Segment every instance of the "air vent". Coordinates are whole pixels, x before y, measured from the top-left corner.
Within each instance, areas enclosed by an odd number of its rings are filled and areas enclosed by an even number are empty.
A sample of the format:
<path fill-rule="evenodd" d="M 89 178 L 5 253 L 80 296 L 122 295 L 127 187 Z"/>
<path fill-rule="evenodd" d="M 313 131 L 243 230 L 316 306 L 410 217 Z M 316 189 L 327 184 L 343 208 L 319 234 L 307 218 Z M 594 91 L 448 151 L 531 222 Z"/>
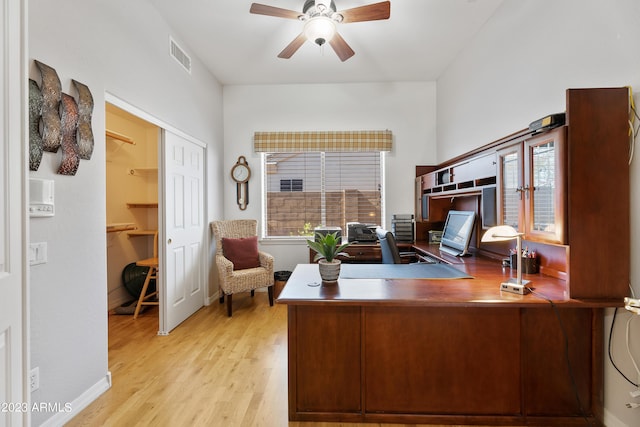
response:
<path fill-rule="evenodd" d="M 170 54 L 187 72 L 191 73 L 191 59 L 177 43 L 170 37 Z"/>

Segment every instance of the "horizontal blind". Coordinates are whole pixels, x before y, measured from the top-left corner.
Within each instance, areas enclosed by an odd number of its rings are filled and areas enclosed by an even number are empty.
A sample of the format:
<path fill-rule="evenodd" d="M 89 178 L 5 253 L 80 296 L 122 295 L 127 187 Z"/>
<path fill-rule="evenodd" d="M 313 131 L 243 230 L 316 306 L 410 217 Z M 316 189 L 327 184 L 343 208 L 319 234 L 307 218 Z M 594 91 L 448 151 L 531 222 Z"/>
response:
<path fill-rule="evenodd" d="M 380 131 L 318 131 L 296 132 L 254 132 L 254 151 L 259 152 L 269 152 L 273 153 L 280 152 L 359 152 L 392 151 L 392 132 L 388 130 Z"/>
<path fill-rule="evenodd" d="M 380 224 L 382 208 L 381 152 L 311 152 L 265 153 L 265 181 L 266 199 L 265 220 L 267 237 L 287 237 L 312 236 L 314 227 L 340 227 L 346 235 L 346 222 L 358 222 Z"/>
<path fill-rule="evenodd" d="M 502 194 L 502 203 L 503 207 L 501 223 L 519 229 L 519 219 L 520 193 L 518 189 L 520 185 L 518 172 L 519 168 L 519 160 L 518 153 L 509 153 L 503 157 L 502 172 L 503 189 Z"/>

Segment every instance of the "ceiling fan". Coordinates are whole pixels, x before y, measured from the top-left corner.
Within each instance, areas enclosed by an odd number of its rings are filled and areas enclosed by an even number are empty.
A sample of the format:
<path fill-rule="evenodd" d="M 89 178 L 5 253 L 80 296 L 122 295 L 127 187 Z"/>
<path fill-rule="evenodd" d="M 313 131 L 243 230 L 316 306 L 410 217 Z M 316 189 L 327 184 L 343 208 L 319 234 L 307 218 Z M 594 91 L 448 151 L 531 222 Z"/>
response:
<path fill-rule="evenodd" d="M 291 10 L 255 3 L 251 4 L 250 13 L 290 19 L 296 19 L 304 22 L 303 32 L 278 54 L 279 58 L 288 59 L 308 40 L 322 47 L 327 41 L 343 63 L 355 53 L 342 37 L 337 33 L 336 24 L 389 19 L 390 13 L 390 1 L 385 1 L 373 4 L 337 11 L 333 0 L 305 0 L 301 13 Z"/>

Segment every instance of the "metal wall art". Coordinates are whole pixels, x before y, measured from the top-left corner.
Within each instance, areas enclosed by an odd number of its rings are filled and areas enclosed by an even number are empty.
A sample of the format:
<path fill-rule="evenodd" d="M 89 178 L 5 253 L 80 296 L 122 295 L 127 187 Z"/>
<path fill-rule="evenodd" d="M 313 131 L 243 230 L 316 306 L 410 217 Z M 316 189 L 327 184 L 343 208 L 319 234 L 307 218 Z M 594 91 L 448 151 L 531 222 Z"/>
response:
<path fill-rule="evenodd" d="M 43 143 L 39 128 L 40 121 L 43 103 L 43 96 L 35 80 L 29 79 L 29 162 L 30 170 L 36 171 L 39 167 L 43 153 Z"/>
<path fill-rule="evenodd" d="M 42 134 L 43 144 L 43 150 L 56 153 L 61 143 L 61 122 L 59 114 L 59 106 L 61 99 L 61 84 L 56 71 L 47 65 L 36 60 L 35 62 L 39 69 L 42 77 L 41 90 L 43 98 L 42 116 L 43 126 Z"/>
<path fill-rule="evenodd" d="M 93 151 L 94 143 L 93 134 L 91 124 L 93 105 L 93 98 L 87 86 L 73 79 L 72 81 L 78 93 L 78 111 L 77 134 L 78 153 L 80 158 L 86 160 L 90 159 Z"/>
<path fill-rule="evenodd" d="M 61 109 L 62 139 L 61 145 L 62 147 L 62 160 L 58 170 L 58 174 L 69 175 L 75 175 L 78 168 L 80 159 L 78 155 L 78 149 L 76 139 L 76 130 L 78 119 L 78 107 L 73 97 L 64 93 L 62 95 Z"/>
<path fill-rule="evenodd" d="M 41 84 L 39 88 L 35 80 L 29 80 L 29 150 L 30 170 L 38 170 L 44 151 L 56 153 L 61 146 L 62 158 L 57 173 L 67 175 L 75 175 L 79 167 L 80 159 L 90 160 L 94 146 L 94 140 L 91 123 L 92 113 L 94 104 L 92 94 L 87 86 L 77 81 L 72 79 L 73 84 L 78 94 L 78 100 L 71 96 L 62 92 L 62 85 L 55 69 L 39 61 L 34 60 L 41 74 Z"/>

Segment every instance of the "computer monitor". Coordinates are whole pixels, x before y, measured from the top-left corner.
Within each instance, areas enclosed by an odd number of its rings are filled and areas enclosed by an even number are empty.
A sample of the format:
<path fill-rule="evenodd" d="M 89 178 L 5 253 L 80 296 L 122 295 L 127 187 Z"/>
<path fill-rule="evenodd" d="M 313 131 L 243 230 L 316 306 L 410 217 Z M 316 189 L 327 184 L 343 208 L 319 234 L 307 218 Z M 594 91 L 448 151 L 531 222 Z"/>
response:
<path fill-rule="evenodd" d="M 471 211 L 462 211 L 450 210 L 447 216 L 440 244 L 440 250 L 449 254 L 456 256 L 464 256 L 468 254 L 468 248 L 474 228 L 475 220 L 475 212 Z"/>

